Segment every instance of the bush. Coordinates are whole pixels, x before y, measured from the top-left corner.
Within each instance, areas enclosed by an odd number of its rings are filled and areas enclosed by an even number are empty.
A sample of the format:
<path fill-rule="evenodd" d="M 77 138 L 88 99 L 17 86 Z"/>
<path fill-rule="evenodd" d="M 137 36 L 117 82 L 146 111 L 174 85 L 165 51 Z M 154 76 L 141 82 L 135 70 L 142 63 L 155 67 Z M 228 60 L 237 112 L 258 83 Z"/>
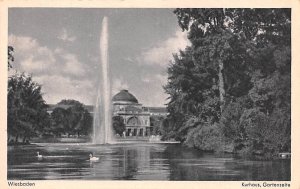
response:
<path fill-rule="evenodd" d="M 125 129 L 124 119 L 120 116 L 113 116 L 112 120 L 113 124 L 112 122 L 113 128 L 115 133 L 120 135 L 121 137 L 122 135 L 126 128 Z"/>
<path fill-rule="evenodd" d="M 185 143 L 188 147 L 192 147 L 205 151 L 220 151 L 223 145 L 222 141 L 222 135 L 220 131 L 219 126 L 216 124 L 212 125 L 205 123 L 201 123 L 203 124 L 199 124 L 196 128 L 189 130 Z"/>

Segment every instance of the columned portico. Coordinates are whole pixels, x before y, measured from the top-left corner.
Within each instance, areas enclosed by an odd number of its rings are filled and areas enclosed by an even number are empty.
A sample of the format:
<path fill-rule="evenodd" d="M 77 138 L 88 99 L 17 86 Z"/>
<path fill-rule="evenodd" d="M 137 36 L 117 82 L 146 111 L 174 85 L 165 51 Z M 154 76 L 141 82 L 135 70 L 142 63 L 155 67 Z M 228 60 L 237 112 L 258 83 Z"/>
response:
<path fill-rule="evenodd" d="M 149 136 L 150 127 L 146 127 L 132 126 L 127 126 L 125 132 L 126 136 Z"/>

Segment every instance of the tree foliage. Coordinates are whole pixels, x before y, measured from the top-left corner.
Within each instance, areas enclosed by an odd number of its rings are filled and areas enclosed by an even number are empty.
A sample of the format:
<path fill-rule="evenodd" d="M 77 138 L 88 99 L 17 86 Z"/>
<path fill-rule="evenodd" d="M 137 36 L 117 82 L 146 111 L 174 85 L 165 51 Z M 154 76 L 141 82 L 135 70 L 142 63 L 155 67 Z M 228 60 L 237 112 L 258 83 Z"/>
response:
<path fill-rule="evenodd" d="M 112 119 L 112 125 L 115 132 L 115 133 L 120 135 L 121 137 L 126 128 L 125 127 L 124 119 L 120 116 L 113 116 Z"/>
<path fill-rule="evenodd" d="M 8 113 L 7 119 L 8 123 L 7 125 L 8 129 L 8 140 L 10 141 L 11 137 L 15 137 L 15 142 L 18 142 L 19 137 L 22 137 L 24 142 L 34 136 L 41 134 L 44 128 L 49 126 L 50 122 L 49 115 L 47 112 L 47 106 L 42 96 L 41 90 L 41 86 L 34 82 L 30 76 L 23 74 L 17 74 L 10 77 L 8 81 L 8 103 L 7 107 Z"/>
<path fill-rule="evenodd" d="M 189 130 L 187 135 L 187 139 L 185 143 L 187 144 L 187 146 L 196 148 L 205 151 L 219 151 L 223 141 L 221 136 L 222 134 L 217 125 L 202 124 L 198 124 L 195 128 Z"/>
<path fill-rule="evenodd" d="M 24 73 L 20 74 L 11 75 L 8 80 L 7 109 L 8 113 L 7 120 L 8 141 L 12 143 L 18 143 L 20 138 L 22 138 L 23 142 L 29 142 L 30 138 L 37 136 L 50 135 L 60 136 L 62 134 L 76 134 L 79 136 L 80 134 L 87 135 L 91 133 L 93 121 L 92 117 L 82 103 L 74 100 L 63 100 L 57 104 L 68 108 L 55 108 L 50 116 L 47 112 L 48 107 L 43 99 L 41 89 L 41 85 L 33 81 L 31 76 Z M 12 68 L 12 63 L 14 59 L 13 53 L 14 49 L 12 46 L 8 46 L 8 69 Z"/>
<path fill-rule="evenodd" d="M 165 118 L 164 116 L 151 116 L 150 119 L 150 125 L 152 128 L 151 136 L 152 135 L 161 135 L 162 133 L 162 125 Z"/>
<path fill-rule="evenodd" d="M 50 132 L 56 135 L 57 136 L 59 136 L 63 134 L 72 135 L 76 134 L 78 136 L 83 135 L 87 135 L 91 134 L 92 130 L 92 125 L 93 121 L 92 117 L 88 111 L 84 106 L 83 104 L 75 100 L 63 100 L 58 103 L 58 105 L 65 105 L 66 108 L 59 107 L 59 106 L 55 108 L 51 114 L 52 123 L 51 127 Z"/>
<path fill-rule="evenodd" d="M 213 149 L 207 144 L 213 141 L 209 140 L 202 141 L 203 135 L 212 135 L 212 138 L 221 138 L 224 144 L 234 145 L 234 150 L 238 151 L 246 148 L 253 152 L 257 150 L 262 150 L 269 153 L 290 149 L 290 114 L 291 74 L 290 70 L 291 60 L 291 20 L 290 9 L 176 9 L 174 12 L 178 19 L 178 23 L 182 30 L 187 31 L 191 45 L 176 54 L 168 69 L 168 83 L 165 87 L 165 91 L 171 97 L 167 108 L 170 114 L 164 124 L 164 137 L 171 137 L 176 138 L 200 149 Z"/>

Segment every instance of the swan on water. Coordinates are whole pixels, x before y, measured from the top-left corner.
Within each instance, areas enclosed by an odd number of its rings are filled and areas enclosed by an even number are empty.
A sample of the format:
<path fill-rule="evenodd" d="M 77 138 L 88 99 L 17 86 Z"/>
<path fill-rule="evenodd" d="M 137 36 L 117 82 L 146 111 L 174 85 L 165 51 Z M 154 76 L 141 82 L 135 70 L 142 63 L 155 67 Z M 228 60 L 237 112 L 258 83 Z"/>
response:
<path fill-rule="evenodd" d="M 37 152 L 37 156 L 38 158 L 42 158 L 43 157 L 40 153 L 39 155 L 39 152 Z"/>
<path fill-rule="evenodd" d="M 90 157 L 90 161 L 98 161 L 99 159 L 99 157 L 94 157 L 92 153 L 88 156 Z"/>

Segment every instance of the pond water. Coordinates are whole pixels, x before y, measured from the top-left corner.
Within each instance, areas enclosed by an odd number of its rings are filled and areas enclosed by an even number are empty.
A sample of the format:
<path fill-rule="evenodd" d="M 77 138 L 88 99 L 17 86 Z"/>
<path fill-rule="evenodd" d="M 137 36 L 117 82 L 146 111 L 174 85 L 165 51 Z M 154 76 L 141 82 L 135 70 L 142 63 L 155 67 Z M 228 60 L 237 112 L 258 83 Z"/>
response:
<path fill-rule="evenodd" d="M 219 180 L 224 181 L 257 180 L 282 180 L 286 181 L 290 180 L 290 160 L 254 161 L 236 158 L 231 155 L 222 156 L 206 153 L 202 153 L 196 150 L 183 147 L 179 144 L 153 144 L 149 143 L 139 144 L 124 144 L 104 145 L 82 144 L 59 144 L 43 143 L 43 144 L 19 146 L 8 146 L 8 179 L 29 180 L 37 180 L 48 179 L 52 180 L 65 179 L 73 180 L 75 179 L 98 180 L 182 180 L 215 181 Z M 88 161 L 90 152 L 99 157 L 99 161 L 93 162 Z M 36 157 L 37 150 L 43 155 L 42 160 Z"/>

